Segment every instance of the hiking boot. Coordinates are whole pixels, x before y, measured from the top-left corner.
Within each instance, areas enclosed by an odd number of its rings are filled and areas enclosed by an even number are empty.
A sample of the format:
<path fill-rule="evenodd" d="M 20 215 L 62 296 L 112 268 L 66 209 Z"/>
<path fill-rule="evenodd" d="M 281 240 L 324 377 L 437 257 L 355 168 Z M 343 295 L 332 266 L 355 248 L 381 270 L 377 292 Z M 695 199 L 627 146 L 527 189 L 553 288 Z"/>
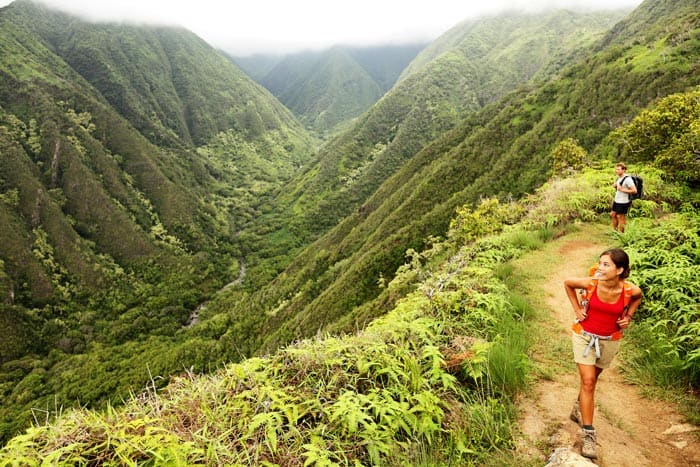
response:
<path fill-rule="evenodd" d="M 574 405 L 570 414 L 570 419 L 576 423 L 580 426 L 582 425 L 582 420 L 579 401 L 577 399 Z"/>
<path fill-rule="evenodd" d="M 582 443 L 581 456 L 593 459 L 597 458 L 596 449 L 596 434 L 595 429 L 587 430 L 589 429 L 582 428 Z"/>

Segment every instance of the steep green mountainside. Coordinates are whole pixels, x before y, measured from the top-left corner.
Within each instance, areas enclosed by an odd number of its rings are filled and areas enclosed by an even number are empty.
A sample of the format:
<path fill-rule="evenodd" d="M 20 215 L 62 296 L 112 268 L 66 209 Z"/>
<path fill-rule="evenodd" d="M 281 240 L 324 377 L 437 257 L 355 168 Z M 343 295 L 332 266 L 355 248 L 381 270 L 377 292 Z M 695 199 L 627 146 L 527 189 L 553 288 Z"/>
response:
<path fill-rule="evenodd" d="M 317 162 L 285 190 L 289 195 L 280 199 L 280 206 L 292 203 L 294 212 L 301 212 L 302 216 L 293 216 L 301 231 L 317 232 L 334 225 L 360 207 L 380 185 L 430 142 L 453 127 L 461 119 L 547 70 L 551 73 L 561 64 L 560 57 L 588 44 L 620 18 L 620 14 L 594 15 L 557 12 L 541 16 L 522 15 L 514 16 L 508 15 L 484 19 L 474 28 L 471 23 L 463 26 L 468 30 L 462 39 L 446 52 L 436 58 L 420 71 L 403 80 L 348 130 L 321 148 Z M 591 29 L 592 17 L 598 19 L 598 29 Z"/>
<path fill-rule="evenodd" d="M 314 62 L 312 67 L 305 67 L 296 79 L 293 73 L 294 67 L 288 67 L 287 62 L 293 58 L 288 58 L 273 69 L 261 83 L 266 87 L 284 103 L 308 127 L 320 132 L 328 131 L 338 124 L 359 115 L 377 101 L 384 92 L 378 83 L 346 52 L 339 47 L 330 50 Z"/>
<path fill-rule="evenodd" d="M 3 164 L 7 189 L 17 189 L 22 196 L 17 211 L 25 220 L 25 228 L 42 227 L 40 208 L 61 208 L 63 215 L 45 217 L 56 223 L 62 217 L 78 236 L 95 243 L 95 251 L 120 259 L 133 259 L 154 251 L 153 224 L 161 224 L 190 252 L 213 246 L 219 237 L 231 237 L 230 227 L 244 223 L 242 218 L 226 219 L 226 191 L 247 190 L 258 197 L 273 190 L 310 155 L 310 140 L 288 111 L 266 92 L 195 36 L 183 31 L 85 23 L 27 2 L 18 2 L 2 10 L 3 78 L 0 92 L 6 132 L 4 156 L 13 155 L 17 162 Z M 62 246 L 61 253 L 79 246 L 75 239 Z M 243 185 L 244 169 L 257 181 Z M 193 141 L 205 141 L 210 144 L 194 150 Z M 227 196 L 240 203 L 239 195 Z"/>
<path fill-rule="evenodd" d="M 168 144 L 204 144 L 219 132 L 233 129 L 242 132 L 262 132 L 296 124 L 289 114 L 259 86 L 254 85 L 240 69 L 231 65 L 225 56 L 214 52 L 210 46 L 189 31 L 172 28 L 144 28 L 130 25 L 98 24 L 76 21 L 74 17 L 55 12 L 50 12 L 22 1 L 22 11 L 13 12 L 17 21 L 23 21 L 31 31 L 43 39 L 44 44 L 97 89 L 117 111 L 153 142 Z M 253 114 L 261 120 L 257 127 L 250 120 Z"/>
<path fill-rule="evenodd" d="M 592 249 L 622 246 L 631 258 L 631 279 L 645 294 L 624 339 L 625 351 L 616 357 L 625 369 L 623 383 L 610 390 L 621 396 L 647 391 L 646 406 L 661 407 L 669 422 L 697 423 L 700 416 L 700 336 L 699 332 L 700 196 L 700 160 L 678 166 L 672 154 L 694 160 L 700 131 L 700 86 L 691 91 L 668 96 L 616 130 L 611 143 L 625 153 L 629 147 L 635 170 L 645 178 L 645 198 L 634 201 L 626 233 L 611 233 L 608 215 L 611 172 L 609 163 L 593 168 L 582 147 L 557 152 L 556 174 L 527 198 L 502 202 L 494 197 L 484 199 L 476 206 L 460 206 L 445 237 L 405 264 L 386 288 L 398 292 L 410 285 L 413 289 L 386 314 L 360 330 L 340 336 L 317 336 L 299 341 L 264 356 L 230 364 L 205 376 L 186 371 L 160 391 L 151 385 L 118 407 L 41 413 L 35 424 L 0 448 L 0 465 L 264 465 L 268 466 L 393 465 L 541 465 L 557 446 L 548 441 L 549 432 L 523 442 L 520 416 L 534 389 L 553 386 L 552 376 L 571 366 L 561 355 L 565 339 L 550 303 L 553 276 L 581 273 L 595 257 Z M 648 451 L 647 424 L 650 420 L 633 420 L 619 434 L 636 463 L 690 465 L 697 453 L 692 432 L 680 440 L 689 444 L 683 450 L 664 442 Z M 620 420 L 602 413 L 599 426 L 608 427 Z M 557 146 L 572 148 L 571 142 L 563 141 Z M 575 388 L 566 389 L 573 400 Z"/>
<path fill-rule="evenodd" d="M 30 418 L 29 407 L 43 406 L 42 397 L 87 403 L 127 395 L 129 385 L 144 385 L 147 363 L 164 375 L 180 369 L 189 359 L 177 356 L 175 333 L 181 330 L 203 300 L 244 271 L 237 235 L 243 225 L 257 216 L 276 190 L 313 154 L 313 141 L 289 111 L 218 52 L 185 30 L 88 23 L 27 1 L 18 1 L 0 10 L 0 295 L 0 320 L 5 334 L 0 349 L 0 438 Z M 140 354 L 142 361 L 125 363 Z M 95 368 L 103 361 L 105 374 Z"/>
<path fill-rule="evenodd" d="M 387 177 L 384 183 L 371 178 L 371 170 L 358 170 L 357 180 L 365 182 L 371 196 L 338 225 L 302 253 L 269 285 L 242 302 L 246 310 L 225 299 L 215 309 L 232 311 L 228 318 L 232 326 L 253 330 L 248 334 L 260 336 L 256 342 L 245 341 L 244 348 L 273 348 L 282 343 L 323 330 L 350 330 L 363 324 L 390 306 L 398 293 L 381 288 L 403 262 L 408 249 L 421 250 L 433 236 L 443 236 L 456 207 L 475 202 L 484 196 L 518 197 L 532 190 L 547 178 L 551 152 L 558 141 L 573 137 L 596 157 L 615 157 L 605 139 L 614 126 L 630 120 L 639 110 L 661 96 L 687 89 L 699 83 L 700 15 L 697 1 L 645 2 L 594 45 L 583 58 L 566 67 L 548 82 L 521 88 L 462 121 L 457 126 L 422 149 L 407 162 L 398 164 L 393 177 L 390 162 L 383 158 Z M 360 145 L 368 140 L 359 125 L 354 133 L 343 136 L 322 149 L 320 162 L 306 175 L 311 182 L 289 191 L 301 199 L 317 196 L 319 209 L 311 212 L 321 225 L 332 225 L 336 213 L 349 212 L 335 199 L 351 200 L 358 187 L 349 178 L 332 183 L 337 167 L 351 167 L 349 152 L 341 150 L 343 141 L 352 149 L 357 160 L 371 152 L 363 152 Z M 405 86 L 421 74 L 416 72 L 400 84 L 365 117 L 368 121 Z M 327 190 L 320 196 L 323 177 L 328 177 Z M 373 181 L 380 188 L 369 190 Z M 384 134 L 378 125 L 376 136 Z"/>
<path fill-rule="evenodd" d="M 543 18 L 538 15 L 538 21 L 521 24 L 517 29 L 505 27 L 495 27 L 496 22 L 486 22 L 481 18 L 474 20 L 467 20 L 452 28 L 422 50 L 404 70 L 398 80 L 399 82 L 420 71 L 444 54 L 458 54 L 469 58 L 485 56 L 495 50 L 500 51 L 501 55 L 517 63 L 519 68 L 531 72 L 533 67 L 539 68 L 544 53 L 551 65 L 534 71 L 545 77 L 579 53 L 584 53 L 588 49 L 584 46 L 592 43 L 601 31 L 609 29 L 616 22 L 627 14 L 629 10 L 583 13 L 563 10 Z M 493 69 L 492 79 L 500 80 L 503 73 L 508 75 L 514 72 L 513 67 L 502 61 L 491 60 L 487 65 Z M 483 101 L 492 101 L 494 93 L 488 89 L 483 89 L 480 93 Z M 520 15 L 514 14 L 498 16 L 499 21 L 519 21 Z M 546 24 L 546 31 L 552 36 L 542 41 L 540 33 L 543 28 L 542 24 Z M 550 41 L 555 37 L 559 44 Z M 474 87 L 485 83 L 473 83 Z M 572 27 L 576 32 L 572 34 Z M 585 37 L 578 37 L 579 33 Z"/>
<path fill-rule="evenodd" d="M 277 57 L 262 55 L 232 58 L 252 77 L 268 89 L 298 117 L 308 127 L 320 133 L 328 133 L 338 126 L 358 116 L 374 104 L 395 82 L 399 75 L 425 44 L 397 46 L 365 47 L 338 46 L 319 52 L 304 52 Z"/>
<path fill-rule="evenodd" d="M 455 43 L 452 49 L 433 60 L 430 65 L 400 82 L 348 129 L 322 146 L 317 160 L 284 189 L 269 214 L 259 219 L 261 225 L 276 225 L 278 234 L 273 245 L 259 243 L 255 249 L 258 257 L 271 256 L 276 259 L 275 268 L 289 259 L 289 254 L 338 224 L 341 220 L 359 210 L 364 212 L 363 204 L 383 183 L 430 142 L 455 126 L 459 120 L 481 108 L 480 96 L 488 91 L 492 99 L 504 90 L 504 79 L 514 89 L 545 69 L 553 71 L 561 56 L 572 53 L 574 47 L 569 37 L 575 38 L 580 48 L 598 38 L 620 15 L 607 13 L 607 23 L 601 20 L 601 15 L 576 14 L 568 12 L 556 12 L 540 16 L 514 15 L 485 19 L 475 27 L 470 23 L 463 26 L 467 30 L 461 41 Z M 258 258 L 251 258 L 251 281 L 259 276 L 266 279 L 274 272 L 266 260 L 256 269 Z M 591 18 L 598 18 L 599 29 L 596 34 L 590 29 Z M 513 43 L 492 40 L 496 35 L 517 40 Z M 534 65 L 522 68 L 523 56 Z M 489 44 L 495 45 L 477 49 L 471 44 Z M 475 50 L 471 56 L 461 50 Z M 539 43 L 533 50 L 532 41 Z M 250 282 L 255 287 L 262 282 Z"/>

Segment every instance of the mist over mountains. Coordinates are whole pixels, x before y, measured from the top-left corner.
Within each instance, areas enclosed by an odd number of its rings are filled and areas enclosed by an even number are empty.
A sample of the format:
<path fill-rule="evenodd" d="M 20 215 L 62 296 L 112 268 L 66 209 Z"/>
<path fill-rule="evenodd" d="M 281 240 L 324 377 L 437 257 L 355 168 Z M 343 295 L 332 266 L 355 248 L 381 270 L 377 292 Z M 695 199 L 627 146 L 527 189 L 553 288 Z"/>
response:
<path fill-rule="evenodd" d="M 5 331 L 0 351 L 0 430 L 3 442 L 27 426 L 32 408 L 78 404 L 99 408 L 153 382 L 148 375 L 159 375 L 158 386 L 183 370 L 203 374 L 229 362 L 273 351 L 296 340 L 322 333 L 352 333 L 388 311 L 418 283 L 386 287 L 407 261 L 407 252 L 421 252 L 447 233 L 456 210 L 490 196 L 505 200 L 526 196 L 549 179 L 553 147 L 571 137 L 600 161 L 617 157 L 608 135 L 658 98 L 699 85 L 699 4 L 690 0 L 647 1 L 632 12 L 511 14 L 459 23 L 432 44 L 374 49 L 341 48 L 278 58 L 231 59 L 186 29 L 89 23 L 25 0 L 20 0 L 0 10 L 0 323 Z"/>
<path fill-rule="evenodd" d="M 327 50 L 303 52 L 281 56 L 259 55 L 233 58 L 254 80 L 264 86 L 299 118 L 309 129 L 321 134 L 332 133 L 333 128 L 348 122 L 368 109 L 395 84 L 400 74 L 426 44 L 383 46 L 362 48 L 337 46 Z"/>

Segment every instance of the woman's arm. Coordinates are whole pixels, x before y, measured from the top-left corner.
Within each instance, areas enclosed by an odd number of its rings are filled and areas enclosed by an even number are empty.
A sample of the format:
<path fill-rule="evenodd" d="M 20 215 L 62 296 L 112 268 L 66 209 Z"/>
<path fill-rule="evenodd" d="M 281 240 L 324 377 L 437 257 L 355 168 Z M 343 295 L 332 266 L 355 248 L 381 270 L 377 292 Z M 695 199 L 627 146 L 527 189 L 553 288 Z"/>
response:
<path fill-rule="evenodd" d="M 579 301 L 577 293 L 577 289 L 586 289 L 590 281 L 590 278 L 569 278 L 564 281 L 565 290 L 578 321 L 584 320 L 586 316 L 586 310 Z"/>
<path fill-rule="evenodd" d="M 641 289 L 635 285 L 632 289 L 632 296 L 628 308 L 626 315 L 631 318 L 641 303 L 642 297 L 643 295 Z"/>
<path fill-rule="evenodd" d="M 625 328 L 629 327 L 633 316 L 640 304 L 642 299 L 642 293 L 641 289 L 637 286 L 632 286 L 632 295 L 626 312 L 622 318 L 617 321 L 618 326 L 624 329 Z"/>

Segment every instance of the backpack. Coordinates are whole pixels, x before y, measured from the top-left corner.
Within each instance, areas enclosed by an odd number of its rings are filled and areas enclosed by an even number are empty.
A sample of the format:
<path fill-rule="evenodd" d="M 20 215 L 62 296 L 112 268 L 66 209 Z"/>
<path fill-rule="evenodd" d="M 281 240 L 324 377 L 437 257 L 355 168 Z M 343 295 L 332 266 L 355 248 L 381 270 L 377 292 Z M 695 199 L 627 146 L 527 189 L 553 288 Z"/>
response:
<path fill-rule="evenodd" d="M 634 174 L 632 175 L 627 175 L 623 178 L 622 183 L 624 183 L 624 178 L 629 177 L 631 178 L 636 188 L 637 192 L 633 194 L 634 193 L 627 193 L 630 202 L 636 199 L 639 199 L 643 197 L 643 180 L 639 175 Z"/>
<path fill-rule="evenodd" d="M 588 304 L 594 293 L 599 281 L 594 275 L 597 269 L 597 264 L 594 264 L 589 270 L 589 275 L 591 278 L 585 290 L 581 290 L 582 294 L 581 304 L 586 311 L 588 310 Z M 632 289 L 633 285 L 624 279 L 623 286 L 623 316 L 627 315 L 628 308 L 632 298 Z M 572 330 L 578 334 L 585 333 L 581 324 L 577 319 L 572 326 Z M 612 334 L 609 338 L 611 340 L 620 340 L 623 336 L 623 331 L 619 330 Z M 595 339 L 590 340 L 589 346 L 592 345 L 596 345 L 596 351 L 599 358 L 598 352 L 598 344 L 595 343 L 596 339 L 603 338 L 600 336 L 595 336 Z"/>
<path fill-rule="evenodd" d="M 597 263 L 594 263 L 589 269 L 590 280 L 584 293 L 582 293 L 582 303 L 585 309 L 586 308 L 597 286 L 599 279 L 595 278 L 594 276 L 597 269 Z M 632 284 L 626 280 L 623 281 L 623 301 L 624 309 L 623 316 L 627 313 L 632 296 Z"/>

